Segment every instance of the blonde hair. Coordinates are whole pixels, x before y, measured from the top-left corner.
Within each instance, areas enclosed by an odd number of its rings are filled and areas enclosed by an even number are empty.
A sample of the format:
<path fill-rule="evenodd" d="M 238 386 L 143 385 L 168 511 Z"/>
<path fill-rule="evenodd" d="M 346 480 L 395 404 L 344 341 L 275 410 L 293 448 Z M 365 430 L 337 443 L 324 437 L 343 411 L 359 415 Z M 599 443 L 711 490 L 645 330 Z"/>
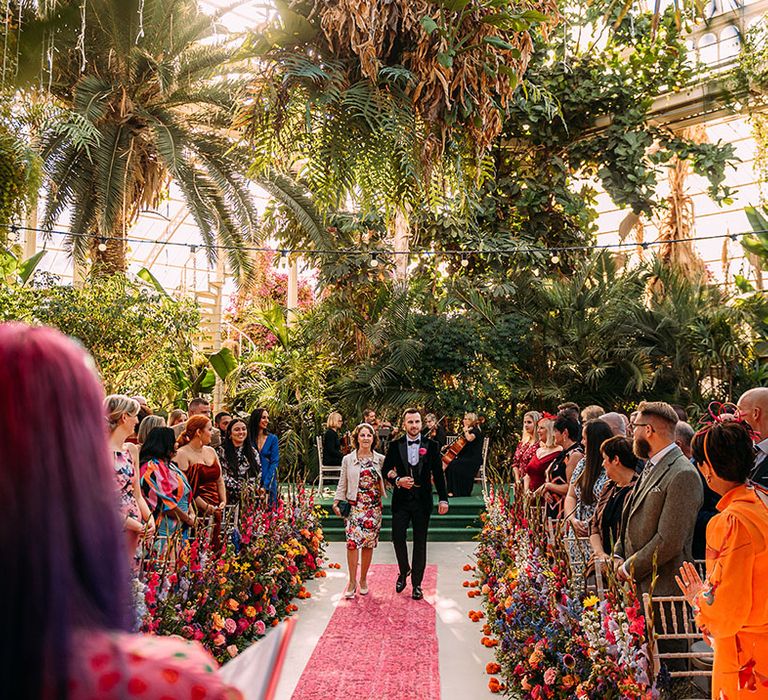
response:
<path fill-rule="evenodd" d="M 537 426 L 542 426 L 546 429 L 547 433 L 547 437 L 545 443 L 545 447 L 551 448 L 555 447 L 554 436 L 554 420 L 550 418 L 543 418 L 538 422 Z"/>
<path fill-rule="evenodd" d="M 342 420 L 342 416 L 339 412 L 335 412 L 335 411 L 330 413 L 327 419 L 326 424 L 326 428 L 333 428 L 335 423 Z"/>
<path fill-rule="evenodd" d="M 168 420 L 168 426 L 172 427 L 179 423 L 186 422 L 188 416 L 186 412 L 182 409 L 177 409 L 171 410 Z"/>
<path fill-rule="evenodd" d="M 107 396 L 104 400 L 103 405 L 106 419 L 110 433 L 114 431 L 118 426 L 123 415 L 127 414 L 131 416 L 136 416 L 140 409 L 139 403 L 126 395 L 115 394 Z"/>
<path fill-rule="evenodd" d="M 534 410 L 533 411 L 529 411 L 524 414 L 523 419 L 531 418 L 534 425 L 533 435 L 529 437 L 524 428 L 521 441 L 524 445 L 530 442 L 537 442 L 538 438 L 536 435 L 536 428 L 541 418 L 541 413 Z"/>
<path fill-rule="evenodd" d="M 471 412 L 467 412 L 464 414 L 464 418 L 469 419 L 473 426 L 474 426 L 478 425 L 479 421 L 478 415 L 475 413 Z"/>
<path fill-rule="evenodd" d="M 585 423 L 590 420 L 599 418 L 606 413 L 602 407 L 598 405 L 590 405 L 581 410 L 581 420 Z"/>
<path fill-rule="evenodd" d="M 166 425 L 165 419 L 161 416 L 152 414 L 144 417 L 139 425 L 137 432 L 137 441 L 141 446 L 145 442 L 150 431 L 158 427 L 165 427 Z"/>
<path fill-rule="evenodd" d="M 371 424 L 367 423 L 362 423 L 356 426 L 352 434 L 353 443 L 355 447 L 355 450 L 359 449 L 359 432 L 363 429 L 368 429 L 372 433 L 373 439 L 371 449 L 373 451 L 377 445 L 378 439 L 377 433 Z"/>

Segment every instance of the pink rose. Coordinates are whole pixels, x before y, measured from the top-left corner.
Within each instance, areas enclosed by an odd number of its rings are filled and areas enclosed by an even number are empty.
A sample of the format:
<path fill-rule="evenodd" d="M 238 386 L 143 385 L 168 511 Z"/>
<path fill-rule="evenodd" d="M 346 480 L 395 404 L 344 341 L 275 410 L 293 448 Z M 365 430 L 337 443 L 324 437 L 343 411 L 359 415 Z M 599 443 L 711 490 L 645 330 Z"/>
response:
<path fill-rule="evenodd" d="M 235 657 L 238 653 L 238 649 L 236 645 L 232 644 L 232 645 L 227 646 L 226 650 L 230 656 L 231 657 Z"/>
<path fill-rule="evenodd" d="M 227 618 L 224 626 L 226 630 L 229 634 L 233 634 L 237 628 L 237 623 L 231 618 Z"/>
<path fill-rule="evenodd" d="M 545 685 L 553 685 L 555 681 L 557 676 L 557 672 L 554 668 L 550 667 L 545 672 L 543 677 Z"/>
<path fill-rule="evenodd" d="M 427 454 L 427 449 L 423 447 L 420 447 L 418 452 L 420 456 L 423 456 Z"/>
<path fill-rule="evenodd" d="M 265 623 L 261 620 L 257 620 L 254 625 L 254 628 L 256 632 L 259 636 L 263 636 L 265 634 L 266 628 Z"/>
<path fill-rule="evenodd" d="M 224 645 L 226 640 L 224 636 L 225 635 L 219 634 L 213 638 L 213 642 L 216 646 L 220 646 Z"/>

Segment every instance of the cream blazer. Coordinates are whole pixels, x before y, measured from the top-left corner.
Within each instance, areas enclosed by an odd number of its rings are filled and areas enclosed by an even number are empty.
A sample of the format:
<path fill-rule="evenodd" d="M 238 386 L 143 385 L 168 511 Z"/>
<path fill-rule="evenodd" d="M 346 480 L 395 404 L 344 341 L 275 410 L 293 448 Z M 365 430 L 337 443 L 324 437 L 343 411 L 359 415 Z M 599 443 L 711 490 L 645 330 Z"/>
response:
<path fill-rule="evenodd" d="M 357 451 L 355 450 L 343 457 L 341 465 L 341 470 L 339 482 L 334 497 L 334 503 L 342 500 L 351 501 L 356 501 L 358 493 L 360 473 L 360 468 L 357 456 Z M 384 483 L 382 473 L 383 464 L 385 459 L 384 455 L 374 451 L 373 454 L 373 463 L 379 474 L 382 496 L 384 493 Z"/>

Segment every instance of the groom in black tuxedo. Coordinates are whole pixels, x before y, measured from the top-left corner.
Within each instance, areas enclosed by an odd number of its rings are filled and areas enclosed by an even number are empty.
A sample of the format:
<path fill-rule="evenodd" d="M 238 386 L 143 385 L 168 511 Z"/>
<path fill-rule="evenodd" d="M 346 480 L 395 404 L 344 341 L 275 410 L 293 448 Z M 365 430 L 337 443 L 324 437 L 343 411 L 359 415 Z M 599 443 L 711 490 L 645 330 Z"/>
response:
<path fill-rule="evenodd" d="M 389 480 L 395 487 L 391 502 L 392 518 L 392 537 L 399 568 L 396 591 L 401 592 L 405 587 L 408 574 L 411 573 L 412 597 L 417 600 L 423 599 L 421 586 L 426 564 L 427 536 L 430 516 L 433 509 L 432 478 L 440 499 L 438 509 L 440 516 L 448 513 L 448 499 L 438 442 L 421 435 L 422 424 L 421 415 L 417 409 L 407 409 L 402 416 L 405 435 L 390 444 L 385 460 L 383 470 Z M 409 569 L 408 554 L 406 540 L 408 527 L 413 524 L 413 553 L 412 564 Z"/>

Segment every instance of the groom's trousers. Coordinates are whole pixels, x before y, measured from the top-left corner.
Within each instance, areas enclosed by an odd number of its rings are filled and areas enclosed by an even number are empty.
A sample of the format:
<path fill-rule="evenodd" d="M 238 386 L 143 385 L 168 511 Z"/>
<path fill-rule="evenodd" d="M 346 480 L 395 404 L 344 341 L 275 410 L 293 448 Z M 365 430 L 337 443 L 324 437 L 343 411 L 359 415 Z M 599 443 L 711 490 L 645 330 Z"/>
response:
<path fill-rule="evenodd" d="M 400 574 L 405 575 L 410 568 L 412 586 L 421 586 L 426 564 L 427 536 L 430 517 L 430 511 L 426 510 L 418 498 L 413 498 L 401 504 L 397 512 L 392 514 L 392 538 Z M 412 563 L 409 568 L 407 544 L 407 532 L 410 525 L 413 530 L 413 548 Z"/>

